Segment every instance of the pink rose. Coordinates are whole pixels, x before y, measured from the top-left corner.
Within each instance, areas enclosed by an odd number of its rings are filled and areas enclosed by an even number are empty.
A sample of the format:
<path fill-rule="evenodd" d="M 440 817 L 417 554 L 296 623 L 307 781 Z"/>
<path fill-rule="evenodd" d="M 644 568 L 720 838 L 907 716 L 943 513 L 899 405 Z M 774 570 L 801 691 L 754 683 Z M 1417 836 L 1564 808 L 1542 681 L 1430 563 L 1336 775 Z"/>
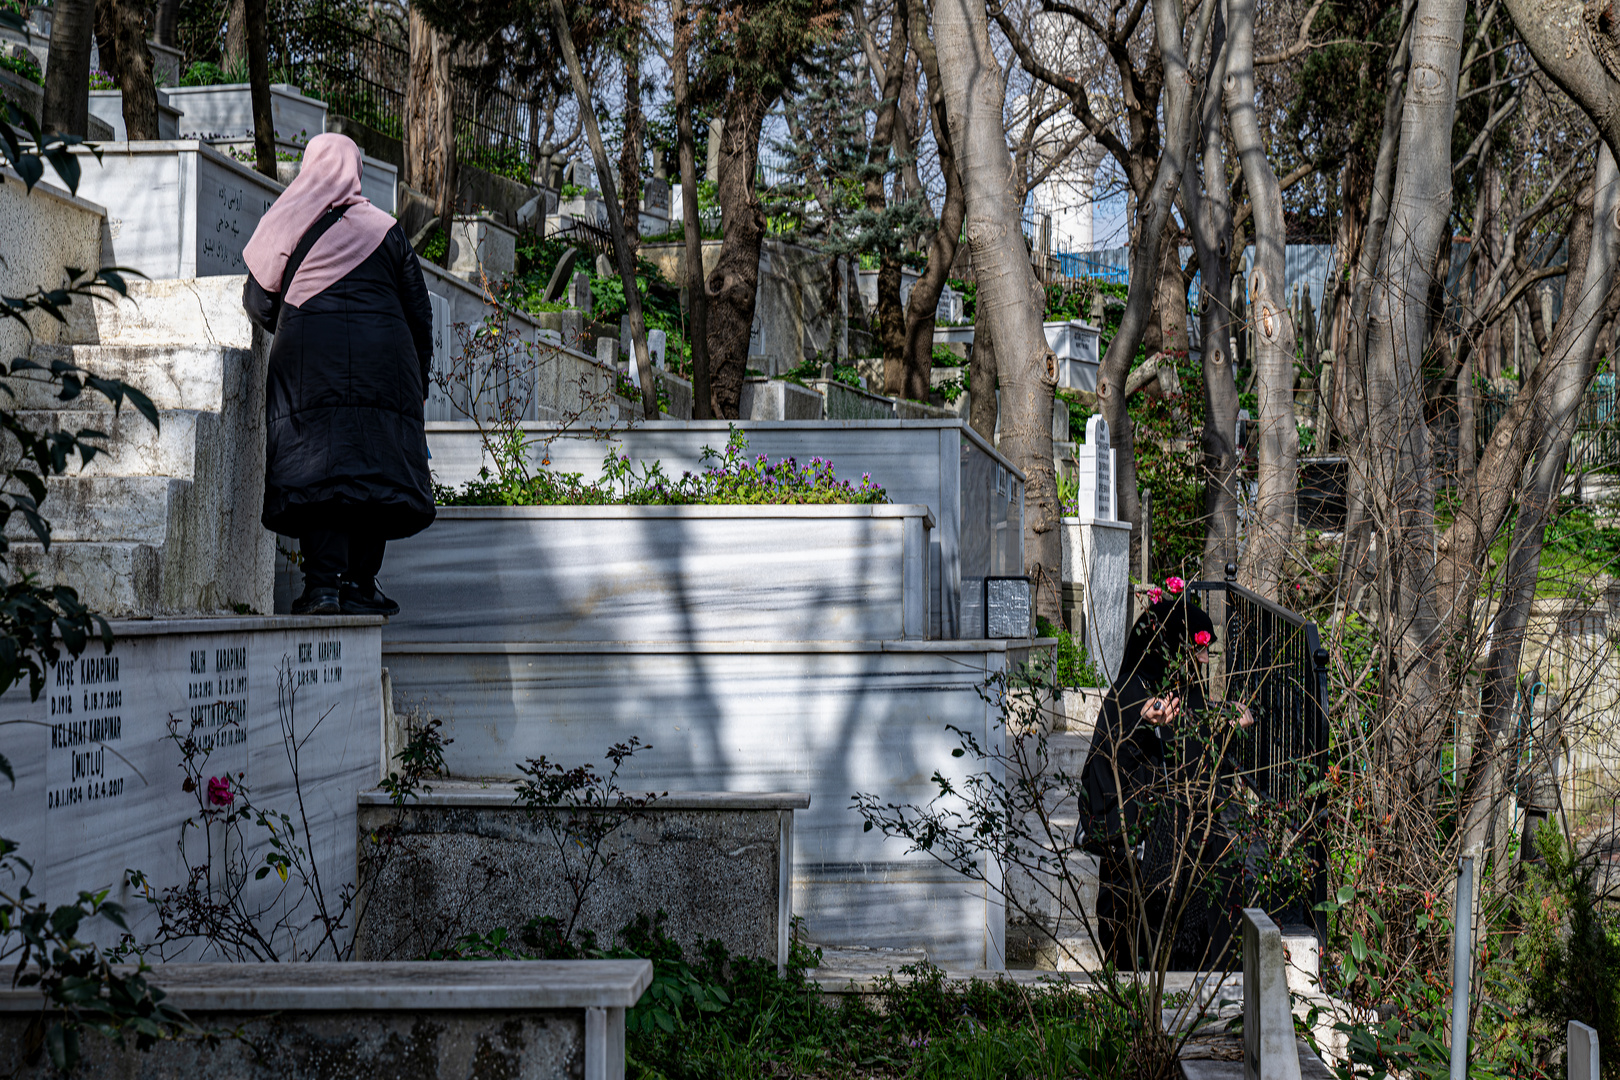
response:
<path fill-rule="evenodd" d="M 208 799 L 210 804 L 217 807 L 223 807 L 231 805 L 234 801 L 234 793 L 231 788 L 229 777 L 212 777 L 208 782 Z"/>
<path fill-rule="evenodd" d="M 1147 590 L 1147 594 L 1150 604 L 1157 604 L 1163 599 L 1163 591 L 1157 586 L 1152 586 Z"/>
<path fill-rule="evenodd" d="M 1211 632 L 1199 630 L 1194 635 L 1194 643 L 1203 648 L 1209 646 L 1212 640 Z"/>
<path fill-rule="evenodd" d="M 1172 596 L 1181 593 L 1185 587 L 1185 582 L 1181 577 L 1172 576 L 1166 579 L 1165 588 Z"/>

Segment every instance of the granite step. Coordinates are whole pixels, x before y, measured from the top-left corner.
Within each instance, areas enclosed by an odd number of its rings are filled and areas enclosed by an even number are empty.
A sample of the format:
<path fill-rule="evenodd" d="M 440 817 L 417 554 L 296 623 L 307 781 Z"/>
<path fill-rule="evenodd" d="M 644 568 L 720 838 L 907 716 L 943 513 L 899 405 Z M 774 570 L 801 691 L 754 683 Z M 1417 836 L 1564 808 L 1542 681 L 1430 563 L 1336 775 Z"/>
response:
<path fill-rule="evenodd" d="M 220 411 L 224 406 L 227 370 L 233 366 L 240 368 L 252 363 L 246 351 L 213 345 L 183 346 L 141 345 L 35 345 L 31 359 L 45 366 L 55 361 L 69 361 L 101 377 L 120 380 L 146 394 L 161 411 L 179 409 Z M 58 398 L 55 384 L 39 379 L 22 378 L 14 381 L 14 407 L 27 410 L 94 411 L 109 409 L 108 399 L 91 389 L 66 402 Z"/>
<path fill-rule="evenodd" d="M 68 309 L 71 340 L 86 344 L 147 346 L 212 345 L 238 349 L 252 349 L 254 330 L 240 303 L 246 276 L 215 276 L 192 279 L 127 280 L 127 295 L 111 302 L 72 306 Z"/>
<path fill-rule="evenodd" d="M 159 410 L 160 425 L 156 430 L 146 418 L 127 407 L 117 413 L 105 408 L 68 411 L 28 409 L 17 412 L 19 421 L 39 433 L 99 431 L 106 437 L 97 441 L 102 448 L 87 465 L 76 456 L 70 460 L 68 475 L 110 477 L 164 477 L 190 480 L 195 475 L 199 428 L 215 419 L 218 415 L 187 409 Z"/>
<path fill-rule="evenodd" d="M 152 613 L 164 609 L 164 553 L 159 545 L 124 542 L 54 542 L 46 552 L 38 542 L 13 542 L 8 559 L 14 575 L 33 574 L 40 582 L 69 582 L 77 590 L 80 600 L 102 615 L 111 616 Z"/>
<path fill-rule="evenodd" d="M 175 514 L 192 485 L 190 481 L 164 476 L 93 476 L 67 475 L 46 480 L 48 496 L 39 510 L 50 521 L 52 544 L 94 541 L 162 545 L 170 535 Z M 14 541 L 31 541 L 36 536 L 20 515 L 14 515 L 6 525 L 6 536 Z"/>

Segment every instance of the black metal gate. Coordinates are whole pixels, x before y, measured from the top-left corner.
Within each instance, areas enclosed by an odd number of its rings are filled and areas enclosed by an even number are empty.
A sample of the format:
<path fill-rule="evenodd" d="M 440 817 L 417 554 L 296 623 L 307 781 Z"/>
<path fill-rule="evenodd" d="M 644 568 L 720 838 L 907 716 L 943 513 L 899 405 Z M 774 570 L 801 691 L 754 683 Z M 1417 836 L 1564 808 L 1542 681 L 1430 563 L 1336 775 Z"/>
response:
<path fill-rule="evenodd" d="M 1246 781 L 1266 801 L 1281 812 L 1308 857 L 1311 866 L 1305 895 L 1267 897 L 1267 908 L 1314 924 L 1320 935 L 1325 929 L 1325 917 L 1314 908 L 1326 899 L 1327 851 L 1320 823 L 1322 800 L 1313 788 L 1326 774 L 1329 752 L 1327 656 L 1314 623 L 1235 583 L 1236 567 L 1228 563 L 1225 582 L 1191 582 L 1189 588 L 1206 596 L 1205 605 L 1219 626 L 1224 626 L 1219 645 L 1225 699 L 1248 704 L 1257 723 L 1238 744 L 1238 763 Z"/>

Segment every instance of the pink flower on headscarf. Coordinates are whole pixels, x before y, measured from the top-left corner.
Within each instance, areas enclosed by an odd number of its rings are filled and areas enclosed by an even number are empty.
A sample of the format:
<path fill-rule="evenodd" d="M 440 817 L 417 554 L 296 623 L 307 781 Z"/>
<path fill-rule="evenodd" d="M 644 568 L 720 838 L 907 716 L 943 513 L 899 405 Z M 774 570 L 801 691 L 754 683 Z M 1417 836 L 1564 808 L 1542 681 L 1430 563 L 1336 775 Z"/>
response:
<path fill-rule="evenodd" d="M 1182 592 L 1185 587 L 1185 580 L 1176 576 L 1171 576 L 1166 579 L 1165 588 L 1171 595 L 1176 595 Z"/>
<path fill-rule="evenodd" d="M 1201 630 L 1194 633 L 1194 643 L 1200 647 L 1206 647 L 1210 645 L 1212 640 L 1212 636 L 1210 632 Z"/>
<path fill-rule="evenodd" d="M 207 794 L 209 803 L 213 806 L 218 807 L 230 806 L 234 801 L 235 796 L 228 777 L 212 777 L 208 782 Z"/>

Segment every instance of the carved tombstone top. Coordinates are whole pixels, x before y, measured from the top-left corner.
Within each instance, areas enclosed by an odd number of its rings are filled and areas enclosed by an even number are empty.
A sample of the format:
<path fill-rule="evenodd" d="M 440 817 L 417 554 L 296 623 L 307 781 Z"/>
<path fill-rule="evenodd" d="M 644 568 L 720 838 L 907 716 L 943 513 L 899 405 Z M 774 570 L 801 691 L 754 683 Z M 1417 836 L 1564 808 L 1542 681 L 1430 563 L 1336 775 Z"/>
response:
<path fill-rule="evenodd" d="M 1094 518 L 1098 520 L 1113 520 L 1115 516 L 1114 505 L 1114 479 L 1112 475 L 1112 460 L 1109 429 L 1106 421 L 1101 415 L 1094 415 L 1087 420 L 1085 449 L 1081 459 L 1082 475 L 1081 497 L 1085 500 L 1088 486 L 1094 497 Z"/>

